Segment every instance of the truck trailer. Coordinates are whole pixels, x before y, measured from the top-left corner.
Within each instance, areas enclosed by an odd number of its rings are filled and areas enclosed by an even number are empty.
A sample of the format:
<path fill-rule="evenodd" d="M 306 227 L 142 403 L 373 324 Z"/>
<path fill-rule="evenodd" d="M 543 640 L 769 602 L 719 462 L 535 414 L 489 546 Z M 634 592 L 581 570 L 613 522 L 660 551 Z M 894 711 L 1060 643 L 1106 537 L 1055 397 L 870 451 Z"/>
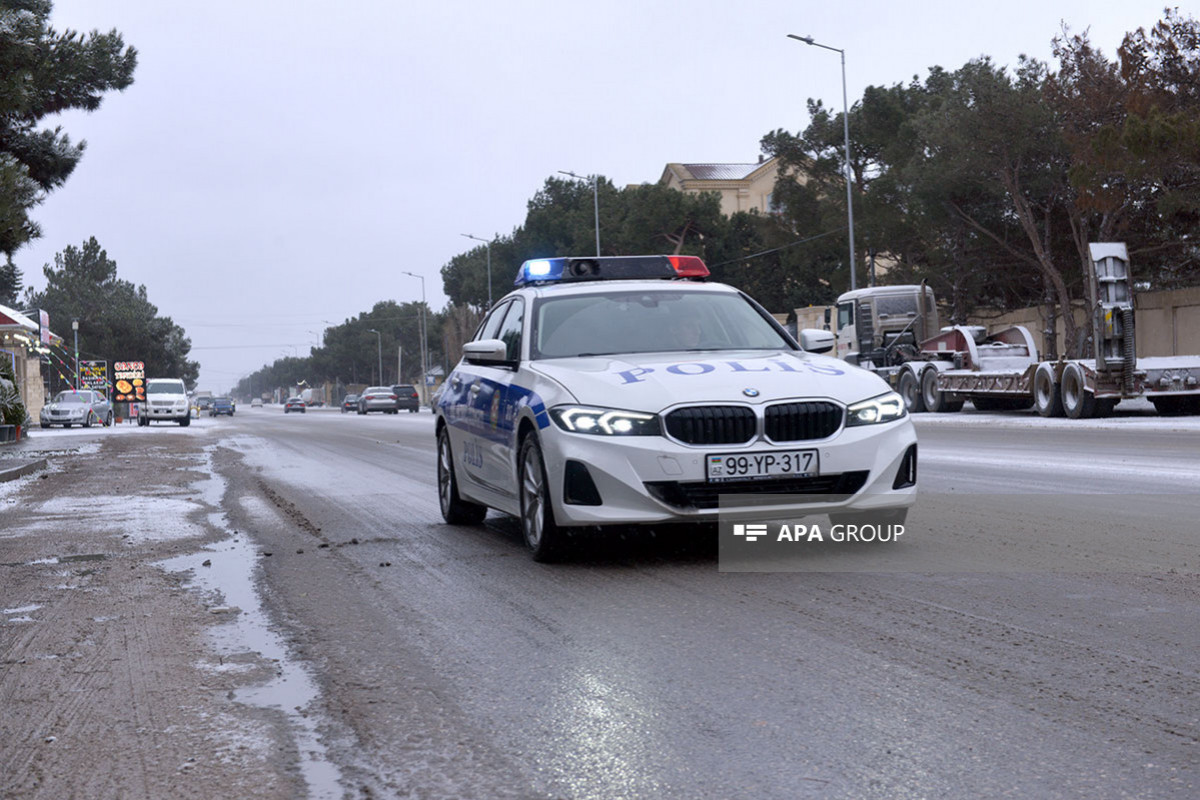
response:
<path fill-rule="evenodd" d="M 839 357 L 882 376 L 903 398 L 910 412 L 951 412 L 960 410 L 967 400 L 982 411 L 1035 409 L 1044 417 L 1085 418 L 1110 415 L 1120 400 L 1147 397 L 1160 415 L 1200 414 L 1200 356 L 1136 358 L 1133 289 L 1129 274 L 1127 249 L 1123 243 L 1092 243 L 1090 249 L 1097 290 L 1093 314 L 1093 358 L 1042 360 L 1032 334 L 1020 324 L 990 332 L 982 326 L 939 327 L 934 293 L 927 285 L 872 287 L 843 294 L 838 298 L 833 328 Z"/>

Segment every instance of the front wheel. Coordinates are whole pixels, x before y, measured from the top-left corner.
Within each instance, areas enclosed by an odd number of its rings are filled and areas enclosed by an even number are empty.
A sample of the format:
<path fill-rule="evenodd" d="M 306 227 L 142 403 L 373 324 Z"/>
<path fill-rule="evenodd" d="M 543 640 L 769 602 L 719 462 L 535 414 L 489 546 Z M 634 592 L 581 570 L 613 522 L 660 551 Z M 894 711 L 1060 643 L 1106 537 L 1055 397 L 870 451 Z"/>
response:
<path fill-rule="evenodd" d="M 114 415 L 110 410 L 105 417 L 104 426 L 107 427 L 112 427 L 114 420 Z"/>
<path fill-rule="evenodd" d="M 446 522 L 452 524 L 479 524 L 487 514 L 487 507 L 461 499 L 459 495 L 448 431 L 444 426 L 437 436 L 438 457 L 437 462 L 437 480 L 441 513 Z"/>
<path fill-rule="evenodd" d="M 519 468 L 520 522 L 525 542 L 532 553 L 534 560 L 542 562 L 554 560 L 560 551 L 564 534 L 555 522 L 543 457 L 536 437 L 531 433 L 522 442 L 518 458 Z"/>
<path fill-rule="evenodd" d="M 192 417 L 189 416 L 179 419 L 179 425 L 182 427 L 188 427 L 190 424 L 191 418 Z"/>

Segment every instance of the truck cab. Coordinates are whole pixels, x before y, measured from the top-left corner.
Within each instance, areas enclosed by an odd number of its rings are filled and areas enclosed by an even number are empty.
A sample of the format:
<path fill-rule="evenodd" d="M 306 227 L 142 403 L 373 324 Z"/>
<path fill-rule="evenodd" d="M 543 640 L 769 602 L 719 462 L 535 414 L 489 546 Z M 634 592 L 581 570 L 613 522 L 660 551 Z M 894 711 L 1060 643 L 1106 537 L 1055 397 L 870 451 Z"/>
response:
<path fill-rule="evenodd" d="M 836 317 L 831 321 L 836 340 L 836 356 L 858 366 L 881 368 L 898 365 L 916 356 L 919 351 L 918 344 L 939 331 L 938 315 L 933 290 L 923 284 L 864 288 L 842 294 L 835 305 Z"/>

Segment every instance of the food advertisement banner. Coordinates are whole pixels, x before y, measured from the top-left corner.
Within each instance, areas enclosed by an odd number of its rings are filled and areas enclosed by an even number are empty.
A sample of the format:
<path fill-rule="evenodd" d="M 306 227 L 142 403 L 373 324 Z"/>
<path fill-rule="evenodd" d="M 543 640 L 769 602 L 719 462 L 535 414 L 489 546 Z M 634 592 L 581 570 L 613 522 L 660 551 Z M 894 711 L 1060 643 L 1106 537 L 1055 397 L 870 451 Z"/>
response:
<path fill-rule="evenodd" d="M 115 362 L 113 376 L 115 384 L 114 401 L 119 402 L 145 402 L 145 369 L 144 362 Z"/>
<path fill-rule="evenodd" d="M 103 393 L 107 396 L 108 382 L 108 370 L 107 361 L 79 361 L 79 381 L 81 388 L 94 390 Z"/>

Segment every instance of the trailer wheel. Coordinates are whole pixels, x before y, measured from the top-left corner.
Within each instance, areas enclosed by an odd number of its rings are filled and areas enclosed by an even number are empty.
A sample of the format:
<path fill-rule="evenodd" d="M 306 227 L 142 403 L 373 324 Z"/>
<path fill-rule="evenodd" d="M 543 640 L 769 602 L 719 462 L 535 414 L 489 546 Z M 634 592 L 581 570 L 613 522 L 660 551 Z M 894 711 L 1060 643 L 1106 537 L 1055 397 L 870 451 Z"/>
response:
<path fill-rule="evenodd" d="M 1067 365 L 1062 374 L 1061 399 L 1066 416 L 1072 419 L 1081 419 L 1090 418 L 1095 415 L 1096 405 L 1094 395 L 1086 389 L 1086 381 L 1081 368 L 1075 362 Z"/>
<path fill-rule="evenodd" d="M 921 392 L 922 400 L 927 410 L 933 412 L 956 412 L 962 409 L 964 401 L 960 400 L 949 401 L 944 393 L 937 388 L 937 378 L 938 374 L 936 369 L 930 368 L 925 370 L 921 377 Z"/>
<path fill-rule="evenodd" d="M 1060 386 L 1055 378 L 1053 368 L 1047 364 L 1043 364 L 1036 370 L 1034 378 L 1034 401 L 1038 414 L 1044 417 L 1063 417 L 1064 411 Z"/>
<path fill-rule="evenodd" d="M 910 413 L 920 413 L 925 412 L 926 408 L 918 378 L 911 370 L 905 369 L 901 374 L 898 384 L 898 392 L 903 399 L 906 409 Z"/>

